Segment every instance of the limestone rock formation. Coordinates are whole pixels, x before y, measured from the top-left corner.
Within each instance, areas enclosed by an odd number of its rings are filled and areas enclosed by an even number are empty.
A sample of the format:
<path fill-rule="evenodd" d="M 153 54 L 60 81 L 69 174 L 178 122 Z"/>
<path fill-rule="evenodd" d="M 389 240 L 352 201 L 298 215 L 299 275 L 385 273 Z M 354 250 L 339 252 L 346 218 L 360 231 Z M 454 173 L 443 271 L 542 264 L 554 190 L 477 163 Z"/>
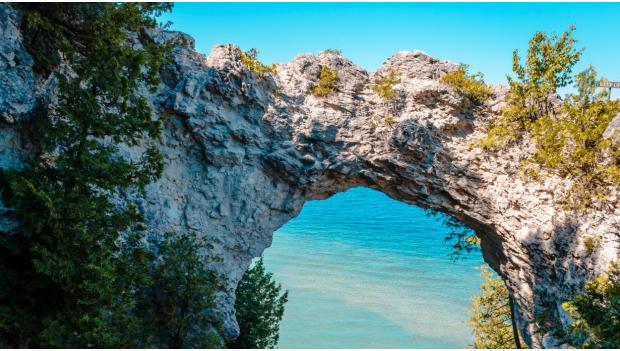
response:
<path fill-rule="evenodd" d="M 571 182 L 550 175 L 540 182 L 529 181 L 519 174 L 519 161 L 531 151 L 527 143 L 495 154 L 472 146 L 483 135 L 485 125 L 501 109 L 505 87 L 494 87 L 495 96 L 488 105 L 476 110 L 465 108 L 462 97 L 438 80 L 457 65 L 438 60 L 420 51 L 402 51 L 389 58 L 377 72 L 367 72 L 343 57 L 332 53 L 304 54 L 285 64 L 278 64 L 276 76 L 259 77 L 241 64 L 236 45 L 216 45 L 207 58 L 193 49 L 193 41 L 175 48 L 174 63 L 164 68 L 160 90 L 149 98 L 159 118 L 165 119 L 165 130 L 157 144 L 164 155 L 166 167 L 162 178 L 148 187 L 146 196 L 134 199 L 145 214 L 152 235 L 156 237 L 169 232 L 189 232 L 218 239 L 214 250 L 224 259 L 214 267 L 228 279 L 227 292 L 221 295 L 219 307 L 228 337 L 239 333 L 234 317 L 234 288 L 251 261 L 271 244 L 273 232 L 298 214 L 306 200 L 321 199 L 358 185 L 380 190 L 394 199 L 426 208 L 431 207 L 458 218 L 480 234 L 485 260 L 503 276 L 518 305 L 520 327 L 528 343 L 535 347 L 559 345 L 552 336 L 539 332 L 535 316 L 568 323 L 560 303 L 571 297 L 585 280 L 601 274 L 608 263 L 620 254 L 619 210 L 616 191 L 594 210 L 584 214 L 571 213 L 558 204 Z M 37 100 L 49 99 L 51 80 L 34 75 L 32 60 L 24 49 L 18 28 L 19 16 L 8 4 L 0 5 L 0 167 L 17 167 L 28 152 L 28 141 L 20 138 L 18 121 L 28 118 Z M 310 94 L 322 66 L 328 66 L 339 75 L 338 91 L 324 99 Z M 386 102 L 369 87 L 391 70 L 399 72 L 401 82 L 394 86 L 397 96 Z M 13 225 L 9 209 L 0 206 L 0 228 L 7 232 Z M 592 254 L 585 249 L 584 239 L 596 235 L 600 244 Z M 156 31 L 151 35 L 158 40 L 178 34 Z"/>

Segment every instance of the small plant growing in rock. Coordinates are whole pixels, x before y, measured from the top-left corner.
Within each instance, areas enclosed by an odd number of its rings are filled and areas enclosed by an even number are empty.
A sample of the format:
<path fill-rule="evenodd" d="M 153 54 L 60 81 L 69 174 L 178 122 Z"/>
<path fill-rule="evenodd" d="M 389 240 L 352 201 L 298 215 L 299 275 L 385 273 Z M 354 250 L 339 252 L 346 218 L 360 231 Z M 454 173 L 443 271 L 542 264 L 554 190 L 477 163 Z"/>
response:
<path fill-rule="evenodd" d="M 312 88 L 312 94 L 318 97 L 327 97 L 328 95 L 337 91 L 337 87 L 338 79 L 336 71 L 333 70 L 326 66 L 322 66 L 321 70 L 319 75 L 318 84 Z"/>
<path fill-rule="evenodd" d="M 328 48 L 330 49 L 324 49 L 323 53 L 326 53 L 338 55 L 342 55 L 342 51 L 339 49 Z"/>
<path fill-rule="evenodd" d="M 256 74 L 260 77 L 264 77 L 268 74 L 276 75 L 277 73 L 275 64 L 268 66 L 264 65 L 257 59 L 259 51 L 255 48 L 253 48 L 245 52 L 240 50 L 239 49 L 240 60 L 243 65 Z"/>
<path fill-rule="evenodd" d="M 384 124 L 388 126 L 389 127 L 391 127 L 397 124 L 398 123 L 396 119 L 391 116 L 385 116 L 383 120 Z"/>
<path fill-rule="evenodd" d="M 584 246 L 586 250 L 587 255 L 590 256 L 595 253 L 595 252 L 600 246 L 602 242 L 601 238 L 597 236 L 589 236 L 584 239 Z"/>
<path fill-rule="evenodd" d="M 369 87 L 385 100 L 391 100 L 397 95 L 393 88 L 394 85 L 400 82 L 400 73 L 395 70 L 390 70 L 387 76 L 382 78 L 375 84 Z"/>
<path fill-rule="evenodd" d="M 390 115 L 386 113 L 384 116 L 373 114 L 371 120 L 371 125 L 374 129 L 375 128 L 381 125 L 386 125 L 384 126 L 392 127 L 399 123 L 398 122 L 395 118 Z"/>
<path fill-rule="evenodd" d="M 448 73 L 441 78 L 440 82 L 449 85 L 457 93 L 466 97 L 468 102 L 467 105 L 479 106 L 485 103 L 491 96 L 492 92 L 483 80 L 483 74 L 479 72 L 474 74 L 468 73 L 468 65 L 460 64 L 457 70 Z"/>

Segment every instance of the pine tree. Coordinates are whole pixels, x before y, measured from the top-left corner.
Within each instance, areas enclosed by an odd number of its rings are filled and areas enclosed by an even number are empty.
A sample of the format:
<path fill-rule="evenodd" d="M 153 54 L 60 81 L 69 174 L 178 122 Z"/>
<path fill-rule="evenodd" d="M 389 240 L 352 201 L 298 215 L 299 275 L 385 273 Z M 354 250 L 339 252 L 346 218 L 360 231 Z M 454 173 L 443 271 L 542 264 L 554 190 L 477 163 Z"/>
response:
<path fill-rule="evenodd" d="M 119 200 L 123 191 L 140 191 L 160 174 L 163 166 L 161 156 L 153 145 L 147 144 L 141 160 L 129 160 L 119 155 L 117 144 L 136 145 L 142 140 L 156 138 L 160 132 L 160 122 L 153 119 L 146 99 L 138 92 L 143 85 L 152 89 L 158 84 L 159 69 L 168 56 L 169 47 L 156 45 L 145 34 L 144 30 L 156 26 L 153 16 L 171 8 L 170 4 L 122 3 L 60 3 L 56 4 L 23 4 L 24 32 L 30 38 L 28 47 L 40 71 L 53 70 L 58 84 L 58 103 L 55 107 L 40 106 L 33 118 L 23 129 L 36 143 L 37 151 L 22 170 L 2 170 L 0 181 L 4 203 L 12 207 L 20 226 L 16 233 L 0 233 L 0 338 L 4 347 L 127 347 L 132 345 L 139 323 L 129 311 L 136 301 L 130 293 L 140 282 L 139 266 L 126 266 L 126 257 L 120 253 L 122 233 L 130 242 L 139 230 L 140 215 L 133 206 Z M 139 50 L 129 43 L 128 33 L 135 33 L 143 45 Z M 60 57 L 64 59 L 68 68 L 59 70 Z M 137 250 L 133 257 L 145 256 Z M 58 60 L 43 60 L 55 56 Z"/>
<path fill-rule="evenodd" d="M 162 241 L 156 244 L 157 258 L 148 265 L 147 269 L 149 281 L 142 286 L 139 294 L 137 310 L 142 326 L 144 337 L 150 347 L 181 348 L 219 348 L 221 344 L 218 317 L 212 313 L 214 306 L 215 294 L 223 289 L 223 280 L 215 271 L 206 268 L 206 264 L 221 261 L 218 257 L 209 254 L 213 247 L 209 241 L 195 233 L 169 233 Z"/>
<path fill-rule="evenodd" d="M 247 270 L 239 284 L 236 293 L 236 317 L 240 327 L 240 336 L 228 346 L 232 348 L 246 348 L 253 349 L 276 348 L 279 337 L 279 324 L 284 314 L 284 305 L 288 300 L 288 292 L 281 293 L 281 286 L 272 279 L 273 274 L 265 271 L 264 263 L 262 256 L 253 266 Z"/>

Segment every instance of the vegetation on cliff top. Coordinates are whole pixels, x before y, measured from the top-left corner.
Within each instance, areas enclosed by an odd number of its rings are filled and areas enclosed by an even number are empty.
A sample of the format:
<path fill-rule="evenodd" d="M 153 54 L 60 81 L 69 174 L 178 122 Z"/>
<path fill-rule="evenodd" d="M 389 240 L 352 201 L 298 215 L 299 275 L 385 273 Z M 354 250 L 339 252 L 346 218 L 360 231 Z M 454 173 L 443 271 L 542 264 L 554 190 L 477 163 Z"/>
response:
<path fill-rule="evenodd" d="M 440 81 L 452 87 L 455 92 L 464 96 L 466 100 L 463 107 L 478 106 L 483 105 L 492 95 L 491 89 L 484 83 L 483 74 L 479 72 L 474 74 L 468 73 L 468 65 L 462 64 L 456 70 L 448 73 L 441 78 Z"/>
<path fill-rule="evenodd" d="M 486 139 L 482 140 L 480 146 L 487 148 L 497 148 L 521 140 L 525 133 L 531 131 L 532 123 L 541 117 L 550 114 L 557 115 L 553 99 L 558 88 L 563 88 L 572 83 L 571 73 L 575 64 L 579 61 L 583 51 L 575 48 L 576 40 L 572 38 L 573 26 L 561 36 L 555 35 L 549 36 L 542 32 L 537 32 L 530 40 L 525 63 L 522 64 L 521 59 L 517 50 L 513 51 L 513 71 L 517 77 L 508 76 L 508 80 L 510 89 L 506 99 L 507 106 L 503 111 L 502 117 L 494 120 L 487 133 Z"/>
<path fill-rule="evenodd" d="M 276 75 L 277 73 L 275 64 L 268 66 L 264 65 L 258 58 L 259 51 L 255 48 L 245 51 L 239 50 L 240 60 L 243 65 L 256 74 L 260 77 L 264 77 L 268 74 Z"/>
<path fill-rule="evenodd" d="M 342 51 L 339 49 L 329 48 L 324 50 L 321 52 L 325 53 L 337 55 L 342 55 Z"/>
<path fill-rule="evenodd" d="M 531 140 L 536 146 L 533 155 L 522 162 L 522 167 L 525 174 L 537 179 L 545 172 L 553 172 L 559 176 L 572 179 L 574 185 L 564 202 L 569 208 L 587 209 L 595 199 L 605 199 L 607 186 L 620 184 L 619 146 L 604 138 L 603 134 L 610 122 L 620 111 L 620 100 L 608 100 L 606 91 L 597 92 L 598 81 L 595 69 L 591 67 L 573 76 L 572 72 L 583 51 L 575 48 L 576 41 L 572 36 L 574 26 L 561 35 L 550 36 L 538 31 L 530 41 L 525 62 L 522 63 L 517 51 L 513 55 L 513 70 L 517 77 L 509 77 L 510 89 L 506 99 L 507 105 L 500 117 L 492 121 L 486 135 L 478 144 L 484 149 L 498 149 L 525 139 Z M 557 90 L 574 82 L 577 93 L 567 95 L 563 102 L 557 99 Z"/>
<path fill-rule="evenodd" d="M 395 70 L 390 70 L 386 76 L 378 80 L 377 83 L 370 86 L 371 90 L 375 91 L 379 96 L 386 100 L 391 100 L 397 95 L 393 88 L 394 85 L 400 83 L 400 73 Z"/>
<path fill-rule="evenodd" d="M 536 147 L 532 155 L 521 162 L 524 173 L 536 179 L 540 178 L 542 172 L 554 172 L 559 176 L 572 179 L 574 184 L 564 202 L 571 209 L 584 210 L 589 208 L 595 199 L 604 199 L 609 186 L 620 185 L 620 147 L 602 136 L 612 119 L 620 112 L 620 101 L 608 99 L 607 91 L 597 92 L 598 81 L 595 69 L 591 66 L 573 76 L 572 72 L 583 51 L 575 48 L 576 41 L 572 36 L 573 26 L 561 35 L 550 36 L 538 31 L 530 41 L 525 63 L 522 64 L 517 51 L 513 53 L 513 69 L 517 78 L 509 78 L 510 88 L 503 113 L 491 123 L 485 137 L 479 141 L 479 146 L 486 149 L 498 149 L 527 139 L 532 140 Z M 585 284 L 585 290 L 563 305 L 569 312 L 573 322 L 568 328 L 552 327 L 551 331 L 573 347 L 592 347 L 603 348 L 620 346 L 620 267 L 614 262 L 606 274 Z M 498 337 L 483 325 L 476 323 L 477 347 Z M 557 90 L 574 82 L 577 93 L 568 94 L 562 102 L 556 98 Z M 590 256 L 597 247 L 594 237 L 586 237 L 586 246 Z M 480 309 L 480 302 L 474 308 Z"/>
<path fill-rule="evenodd" d="M 337 85 L 338 81 L 337 72 L 332 70 L 327 66 L 322 66 L 319 75 L 317 84 L 311 89 L 312 94 L 318 97 L 326 97 L 331 94 L 337 91 Z"/>

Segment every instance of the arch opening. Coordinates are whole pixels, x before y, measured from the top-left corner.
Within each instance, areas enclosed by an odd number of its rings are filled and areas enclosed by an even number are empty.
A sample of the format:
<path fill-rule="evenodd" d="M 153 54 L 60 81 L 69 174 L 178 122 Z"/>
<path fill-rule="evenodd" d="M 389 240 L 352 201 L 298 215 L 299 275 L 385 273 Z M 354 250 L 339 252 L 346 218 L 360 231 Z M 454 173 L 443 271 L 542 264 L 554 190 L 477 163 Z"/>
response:
<path fill-rule="evenodd" d="M 452 246 L 444 240 L 451 230 L 444 223 L 419 207 L 395 200 L 378 191 L 363 187 L 355 187 L 326 199 L 307 202 L 298 217 L 294 218 L 275 233 L 272 246 L 264 252 L 266 266 L 289 293 L 289 299 L 280 331 L 280 347 L 289 348 L 310 347 L 314 348 L 335 347 L 417 348 L 426 347 L 465 348 L 472 341 L 471 328 L 467 323 L 471 301 L 470 295 L 478 292 L 481 280 L 477 269 L 483 262 L 479 252 L 468 253 L 455 260 L 451 258 Z"/>

